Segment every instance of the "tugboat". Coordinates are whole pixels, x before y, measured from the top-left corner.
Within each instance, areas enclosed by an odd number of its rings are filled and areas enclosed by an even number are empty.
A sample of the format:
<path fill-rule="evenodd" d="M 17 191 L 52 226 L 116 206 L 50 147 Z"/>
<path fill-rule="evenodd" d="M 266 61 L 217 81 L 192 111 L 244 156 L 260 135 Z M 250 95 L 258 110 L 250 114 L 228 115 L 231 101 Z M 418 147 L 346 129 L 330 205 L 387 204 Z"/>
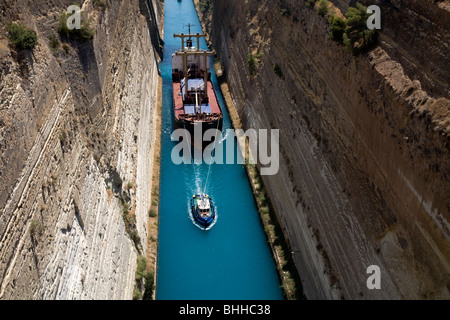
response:
<path fill-rule="evenodd" d="M 215 208 L 212 199 L 206 194 L 198 194 L 192 196 L 191 203 L 191 210 L 195 221 L 202 227 L 206 230 L 212 223 L 216 218 Z"/>
<path fill-rule="evenodd" d="M 221 130 L 223 115 L 217 99 L 211 79 L 210 66 L 210 61 L 209 57 L 215 54 L 215 51 L 200 50 L 200 38 L 207 36 L 204 34 L 191 34 L 190 27 L 192 26 L 189 24 L 189 34 L 174 34 L 174 37 L 181 38 L 181 51 L 176 51 L 172 56 L 172 74 L 175 126 L 179 128 L 184 128 L 193 133 L 195 125 L 202 125 L 202 133 L 211 128 Z M 193 44 L 193 38 L 196 38 L 197 48 Z"/>

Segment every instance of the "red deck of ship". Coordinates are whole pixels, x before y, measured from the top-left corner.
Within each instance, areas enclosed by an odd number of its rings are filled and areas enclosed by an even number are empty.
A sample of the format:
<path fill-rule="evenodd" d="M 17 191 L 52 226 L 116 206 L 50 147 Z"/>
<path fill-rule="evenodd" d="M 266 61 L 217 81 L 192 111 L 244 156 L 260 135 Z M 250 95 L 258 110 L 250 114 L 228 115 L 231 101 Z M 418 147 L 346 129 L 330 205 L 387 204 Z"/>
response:
<path fill-rule="evenodd" d="M 182 95 L 180 95 L 181 91 L 181 87 L 179 82 L 173 82 L 173 92 L 175 107 L 175 111 L 174 109 L 175 114 L 175 118 L 178 119 L 180 115 L 185 113 L 182 99 Z"/>
<path fill-rule="evenodd" d="M 175 105 L 175 118 L 178 119 L 180 115 L 184 114 L 185 112 L 184 110 L 181 92 L 181 87 L 179 82 L 173 82 L 173 93 Z M 215 93 L 211 82 L 209 80 L 207 83 L 207 93 L 209 98 L 209 102 L 212 113 L 221 113 L 220 107 L 219 107 Z"/>

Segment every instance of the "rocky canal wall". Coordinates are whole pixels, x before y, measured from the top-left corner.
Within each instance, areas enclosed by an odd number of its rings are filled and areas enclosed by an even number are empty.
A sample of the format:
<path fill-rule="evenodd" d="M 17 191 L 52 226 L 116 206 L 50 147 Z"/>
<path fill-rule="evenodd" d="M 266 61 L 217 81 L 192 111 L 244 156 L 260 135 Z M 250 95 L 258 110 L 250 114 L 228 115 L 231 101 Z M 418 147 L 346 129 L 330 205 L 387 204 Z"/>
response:
<path fill-rule="evenodd" d="M 147 222 L 152 186 L 152 156 L 150 151 L 155 134 L 154 114 L 158 98 L 158 62 L 160 58 L 162 43 L 159 32 L 162 9 L 158 1 L 82 1 L 82 11 L 95 32 L 92 40 L 84 41 L 58 36 L 57 29 L 61 14 L 73 2 L 61 1 L 34 1 L 30 7 L 27 1 L 4 1 L 0 6 L 0 58 L 2 65 L 0 91 L 0 229 L 0 298 L 65 299 L 132 299 L 134 285 L 137 256 L 146 253 L 148 232 Z M 15 50 L 9 45 L 3 28 L 9 21 L 20 22 L 37 33 L 38 43 L 34 50 Z M 54 35 L 60 40 L 59 46 L 51 45 L 48 37 Z"/>

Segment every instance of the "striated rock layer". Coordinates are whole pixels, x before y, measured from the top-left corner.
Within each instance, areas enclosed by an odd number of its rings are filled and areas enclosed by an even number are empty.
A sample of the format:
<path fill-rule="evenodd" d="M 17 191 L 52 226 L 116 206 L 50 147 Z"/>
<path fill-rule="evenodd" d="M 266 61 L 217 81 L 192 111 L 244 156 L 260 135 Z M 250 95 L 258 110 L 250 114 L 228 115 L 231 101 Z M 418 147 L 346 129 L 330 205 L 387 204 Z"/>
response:
<path fill-rule="evenodd" d="M 158 97 L 158 63 L 161 46 L 157 20 L 161 14 L 158 1 L 102 1 L 109 6 L 99 6 L 99 1 L 84 1 L 82 9 L 89 17 L 95 32 L 93 40 L 82 42 L 72 39 L 54 50 L 49 45 L 48 35 L 55 35 L 60 15 L 73 1 L 33 1 L 33 7 L 28 7 L 28 1 L 6 1 L 0 4 L 0 30 L 10 21 L 17 21 L 36 31 L 39 42 L 33 52 L 25 51 L 17 52 L 9 47 L 4 32 L 0 32 L 0 95 L 0 282 L 0 299 L 130 299 L 133 293 L 138 248 L 145 253 L 147 242 L 147 221 L 151 192 L 151 161 L 150 150 L 154 137 L 154 125 L 153 118 Z M 128 203 L 130 216 L 135 218 L 136 241 L 131 240 L 123 218 L 124 202 Z"/>
<path fill-rule="evenodd" d="M 283 0 L 241 1 L 214 1 L 211 28 L 211 40 L 224 65 L 232 96 L 245 128 L 280 128 L 280 169 L 277 175 L 262 177 L 288 241 L 308 298 L 360 299 L 450 298 L 450 163 L 449 44 L 448 34 L 450 15 L 446 1 L 377 1 L 364 4 L 378 4 L 384 16 L 379 47 L 356 58 L 342 46 L 330 39 L 328 21 L 305 6 L 305 1 Z M 381 270 L 381 290 L 369 290 L 366 285 L 369 265 L 378 265 Z M 250 74 L 247 60 L 249 52 L 256 58 L 256 73 Z M 351 1 L 333 1 L 344 13 Z"/>

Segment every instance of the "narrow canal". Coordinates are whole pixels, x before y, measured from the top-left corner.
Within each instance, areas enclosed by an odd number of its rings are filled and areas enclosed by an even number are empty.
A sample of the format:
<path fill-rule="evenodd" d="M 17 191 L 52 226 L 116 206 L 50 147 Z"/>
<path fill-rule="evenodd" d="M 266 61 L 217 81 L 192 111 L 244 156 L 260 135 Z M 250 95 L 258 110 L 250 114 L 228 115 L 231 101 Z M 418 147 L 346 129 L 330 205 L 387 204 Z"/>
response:
<path fill-rule="evenodd" d="M 156 299 L 183 299 L 282 299 L 283 297 L 276 269 L 263 229 L 245 170 L 242 165 L 236 164 L 211 165 L 206 191 L 213 199 L 216 206 L 218 217 L 216 223 L 210 230 L 204 231 L 193 224 L 189 214 L 189 201 L 193 194 L 199 192 L 208 175 L 208 164 L 190 165 L 175 165 L 171 159 L 171 151 L 178 142 L 172 142 L 170 136 L 174 129 L 173 112 L 172 108 L 171 55 L 180 45 L 180 40 L 172 37 L 174 33 L 187 33 L 187 23 L 193 24 L 191 33 L 203 32 L 192 0 L 165 0 L 164 34 L 165 38 L 164 58 L 160 66 L 163 79 L 163 95 L 160 203 L 159 236 Z M 213 83 L 216 89 L 220 105 L 224 113 L 223 130 L 232 128 L 231 123 L 214 74 Z M 207 49 L 204 39 L 201 43 L 201 48 Z"/>

